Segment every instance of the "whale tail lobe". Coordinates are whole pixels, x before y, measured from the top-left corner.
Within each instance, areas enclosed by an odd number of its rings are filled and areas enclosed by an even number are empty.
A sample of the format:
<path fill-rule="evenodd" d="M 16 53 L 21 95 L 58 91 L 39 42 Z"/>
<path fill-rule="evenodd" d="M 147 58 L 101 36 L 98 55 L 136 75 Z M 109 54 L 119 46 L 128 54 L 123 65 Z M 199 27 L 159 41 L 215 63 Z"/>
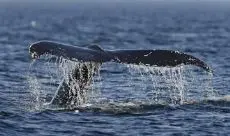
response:
<path fill-rule="evenodd" d="M 205 71 L 212 72 L 212 70 L 206 63 L 199 59 L 191 55 L 183 53 L 178 51 L 166 50 L 121 50 L 117 51 L 110 51 L 113 53 L 114 59 L 115 61 L 120 63 L 137 64 L 142 64 L 151 66 L 168 67 L 174 67 L 180 65 L 192 65 L 197 66 L 205 70 Z"/>

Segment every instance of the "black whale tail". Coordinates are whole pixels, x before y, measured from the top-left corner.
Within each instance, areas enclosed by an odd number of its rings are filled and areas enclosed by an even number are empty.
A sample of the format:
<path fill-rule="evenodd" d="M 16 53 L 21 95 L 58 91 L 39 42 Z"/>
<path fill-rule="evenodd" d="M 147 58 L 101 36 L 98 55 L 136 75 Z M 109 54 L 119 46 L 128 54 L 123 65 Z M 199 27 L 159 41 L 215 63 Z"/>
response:
<path fill-rule="evenodd" d="M 119 63 L 138 64 L 150 65 L 151 66 L 174 67 L 180 65 L 194 65 L 204 69 L 205 70 L 209 72 L 212 72 L 212 70 L 206 63 L 195 57 L 181 52 L 176 51 L 164 50 L 116 50 L 112 51 L 104 50 L 103 49 L 96 45 L 86 47 L 86 48 L 68 45 L 60 43 L 48 41 L 40 41 L 31 45 L 29 50 L 32 57 L 37 59 L 40 55 L 45 54 L 51 54 L 60 57 L 75 61 L 87 62 L 91 61 L 92 62 L 97 62 L 101 63 L 110 61 L 114 61 Z"/>
<path fill-rule="evenodd" d="M 178 51 L 164 50 L 121 50 L 117 51 L 110 51 L 114 56 L 114 60 L 117 62 L 121 63 L 136 64 L 142 64 L 151 66 L 170 67 L 174 67 L 180 65 L 194 65 L 199 67 L 203 69 L 208 72 L 212 72 L 212 70 L 206 63 L 195 57 Z"/>

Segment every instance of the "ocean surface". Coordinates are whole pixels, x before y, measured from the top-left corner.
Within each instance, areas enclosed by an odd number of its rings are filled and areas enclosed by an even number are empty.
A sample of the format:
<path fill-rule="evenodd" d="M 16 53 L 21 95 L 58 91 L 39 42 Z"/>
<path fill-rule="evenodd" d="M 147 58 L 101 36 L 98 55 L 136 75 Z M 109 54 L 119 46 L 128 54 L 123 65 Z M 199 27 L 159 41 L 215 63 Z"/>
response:
<path fill-rule="evenodd" d="M 131 2 L 105 2 L 47 3 L 26 3 L 1 2 L 0 7 L 0 135 L 4 136 L 29 135 L 65 136 L 80 135 L 115 135 L 119 136 L 126 135 L 134 136 L 140 135 L 229 135 L 230 131 L 230 54 L 230 3 L 197 3 L 189 3 Z M 57 89 L 58 85 L 63 77 L 63 71 L 69 70 L 77 62 L 54 62 L 47 55 L 33 62 L 29 54 L 29 45 L 39 40 L 50 40 L 83 47 L 87 44 L 96 43 L 106 50 L 123 49 L 159 49 L 178 50 L 197 57 L 204 61 L 212 67 L 214 73 L 209 73 L 195 66 L 180 66 L 172 68 L 166 67 L 150 67 L 134 65 L 120 64 L 112 62 L 103 64 L 94 78 L 91 86 L 86 95 L 87 102 L 70 109 L 64 109 L 56 107 L 46 107 L 45 103 L 49 102 Z"/>

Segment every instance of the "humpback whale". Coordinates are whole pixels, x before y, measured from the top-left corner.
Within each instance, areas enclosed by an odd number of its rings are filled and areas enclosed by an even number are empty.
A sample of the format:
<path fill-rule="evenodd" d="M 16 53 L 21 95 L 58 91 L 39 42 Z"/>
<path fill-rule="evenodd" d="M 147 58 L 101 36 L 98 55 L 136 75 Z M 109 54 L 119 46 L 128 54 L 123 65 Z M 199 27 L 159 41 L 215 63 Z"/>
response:
<path fill-rule="evenodd" d="M 130 64 L 137 64 L 137 65 L 141 64 L 149 66 L 168 67 L 173 67 L 181 65 L 193 65 L 201 68 L 208 72 L 212 72 L 212 70 L 206 63 L 199 59 L 191 55 L 182 52 L 170 50 L 104 50 L 99 46 L 94 44 L 86 47 L 81 47 L 50 41 L 39 41 L 30 45 L 29 50 L 30 55 L 33 59 L 37 59 L 44 54 L 48 54 L 53 55 L 58 57 L 62 57 L 68 60 L 80 62 L 79 66 L 78 66 L 69 74 L 72 78 L 63 79 L 58 88 L 53 98 L 50 103 L 51 104 L 66 106 L 76 104 L 76 97 L 79 95 L 84 95 L 84 90 L 91 82 L 93 76 L 96 70 L 91 73 L 89 69 L 93 69 L 92 63 L 96 63 L 99 67 L 102 63 L 113 61 L 111 62 Z M 73 82 L 77 82 L 79 85 L 77 92 L 79 93 L 72 93 L 74 92 L 70 86 Z"/>

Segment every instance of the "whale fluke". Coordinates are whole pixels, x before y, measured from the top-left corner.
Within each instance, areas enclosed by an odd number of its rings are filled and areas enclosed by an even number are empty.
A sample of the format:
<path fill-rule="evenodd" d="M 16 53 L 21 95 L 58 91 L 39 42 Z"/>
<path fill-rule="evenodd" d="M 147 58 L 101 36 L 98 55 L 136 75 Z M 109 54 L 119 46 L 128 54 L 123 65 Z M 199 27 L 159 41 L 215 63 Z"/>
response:
<path fill-rule="evenodd" d="M 33 58 L 37 58 L 42 55 L 45 54 L 49 54 L 75 61 L 90 62 L 97 62 L 102 63 L 110 61 L 118 62 L 119 63 L 138 64 L 142 64 L 151 66 L 168 67 L 174 67 L 180 65 L 192 65 L 197 66 L 209 72 L 212 72 L 212 70 L 206 63 L 199 59 L 191 55 L 183 53 L 178 51 L 166 50 L 111 50 L 113 51 L 108 50 L 104 50 L 100 47 L 96 45 L 94 45 L 86 47 L 81 47 L 63 44 L 64 43 L 60 43 L 49 41 L 40 41 L 35 43 L 34 43 L 30 46 L 29 50 L 32 57 Z"/>

